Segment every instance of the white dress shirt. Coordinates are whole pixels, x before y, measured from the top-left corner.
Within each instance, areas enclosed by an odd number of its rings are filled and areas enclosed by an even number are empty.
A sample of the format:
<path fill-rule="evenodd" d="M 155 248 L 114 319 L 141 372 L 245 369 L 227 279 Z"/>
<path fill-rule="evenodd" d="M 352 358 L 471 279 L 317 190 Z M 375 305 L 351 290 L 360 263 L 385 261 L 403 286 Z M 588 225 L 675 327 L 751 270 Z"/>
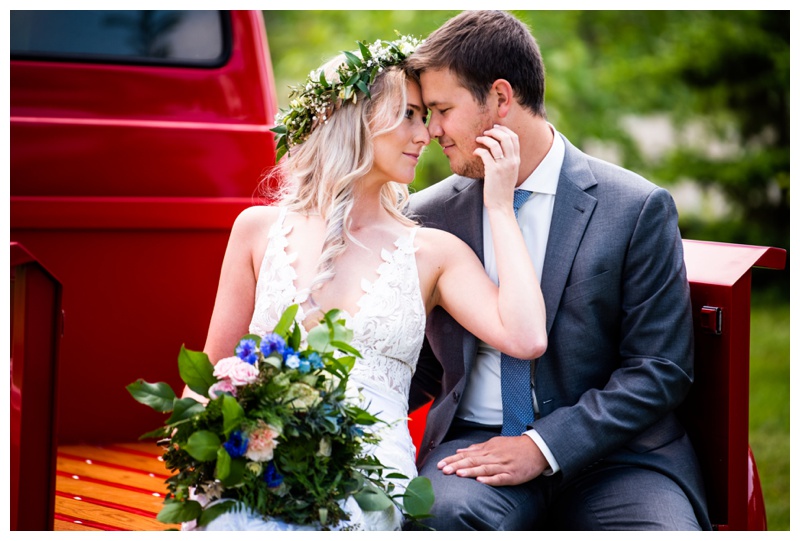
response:
<path fill-rule="evenodd" d="M 518 217 L 522 234 L 538 278 L 541 277 L 558 181 L 565 153 L 565 144 L 554 128 L 549 125 L 554 134 L 554 141 L 546 156 L 527 179 L 518 187 L 532 192 L 531 197 L 519 208 Z M 479 340 L 478 352 L 457 412 L 459 418 L 481 424 L 500 427 L 503 423 L 500 373 L 500 351 Z M 484 264 L 487 274 L 497 285 L 498 276 L 491 230 L 485 206 L 483 212 L 483 230 Z M 545 475 L 557 472 L 560 468 L 544 442 L 535 429 L 525 432 L 541 449 L 553 471 L 546 471 Z M 534 401 L 534 408 L 538 410 L 538 406 Z"/>

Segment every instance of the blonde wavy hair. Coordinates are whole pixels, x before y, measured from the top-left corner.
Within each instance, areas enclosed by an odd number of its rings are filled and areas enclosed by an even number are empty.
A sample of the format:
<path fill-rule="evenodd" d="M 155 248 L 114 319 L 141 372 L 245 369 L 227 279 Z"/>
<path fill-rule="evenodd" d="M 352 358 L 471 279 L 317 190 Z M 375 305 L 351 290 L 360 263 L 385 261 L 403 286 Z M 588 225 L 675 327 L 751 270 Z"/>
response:
<path fill-rule="evenodd" d="M 267 198 L 296 212 L 306 215 L 318 214 L 326 223 L 326 235 L 317 265 L 317 275 L 309 286 L 312 293 L 335 276 L 334 261 L 346 248 L 346 239 L 360 245 L 350 232 L 350 214 L 353 208 L 358 181 L 372 169 L 374 160 L 373 139 L 397 128 L 404 119 L 407 104 L 406 75 L 402 67 L 395 66 L 386 69 L 378 75 L 370 89 L 371 99 L 359 94 L 355 104 L 351 100 L 338 104 L 327 120 L 316 127 L 305 142 L 295 146 L 269 174 L 265 183 Z M 383 208 L 404 225 L 416 224 L 402 213 L 410 196 L 407 185 L 396 182 L 387 182 L 381 189 L 380 198 Z M 337 77 L 335 69 L 345 60 L 345 55 L 339 55 L 321 67 L 329 81 Z"/>

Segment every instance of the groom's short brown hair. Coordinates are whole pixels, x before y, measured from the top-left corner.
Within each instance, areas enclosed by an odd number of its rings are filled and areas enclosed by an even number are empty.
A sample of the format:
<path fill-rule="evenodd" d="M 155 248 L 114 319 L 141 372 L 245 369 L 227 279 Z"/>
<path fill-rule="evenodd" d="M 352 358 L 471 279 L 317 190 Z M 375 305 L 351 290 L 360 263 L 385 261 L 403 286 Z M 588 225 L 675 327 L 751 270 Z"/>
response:
<path fill-rule="evenodd" d="M 428 36 L 407 61 L 408 74 L 418 81 L 421 73 L 427 70 L 449 70 L 472 95 L 479 104 L 484 105 L 493 81 L 504 78 L 510 83 L 520 104 L 542 117 L 546 116 L 544 103 L 545 69 L 537 43 L 527 26 L 510 14 L 500 11 L 465 11 L 449 20 Z"/>

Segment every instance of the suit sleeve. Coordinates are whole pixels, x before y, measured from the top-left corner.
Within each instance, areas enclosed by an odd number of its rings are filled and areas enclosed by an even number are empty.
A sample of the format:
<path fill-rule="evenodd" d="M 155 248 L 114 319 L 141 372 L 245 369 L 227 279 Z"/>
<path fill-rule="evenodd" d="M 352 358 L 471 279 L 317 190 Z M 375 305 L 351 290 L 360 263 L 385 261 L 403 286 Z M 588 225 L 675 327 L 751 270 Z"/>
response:
<path fill-rule="evenodd" d="M 677 222 L 677 212 L 672 198 L 665 190 L 657 188 L 646 197 L 632 231 L 620 270 L 619 299 L 621 303 L 616 351 L 612 351 L 611 370 L 597 378 L 606 383 L 583 391 L 576 403 L 559 407 L 535 422 L 533 426 L 545 441 L 558 462 L 564 475 L 569 476 L 631 442 L 651 427 L 656 426 L 685 398 L 693 379 L 693 342 L 690 297 L 683 256 L 683 249 Z M 576 328 L 573 339 L 581 340 L 590 335 Z M 570 360 L 576 364 L 594 363 L 594 358 Z M 559 377 L 568 378 L 571 368 L 566 367 Z"/>

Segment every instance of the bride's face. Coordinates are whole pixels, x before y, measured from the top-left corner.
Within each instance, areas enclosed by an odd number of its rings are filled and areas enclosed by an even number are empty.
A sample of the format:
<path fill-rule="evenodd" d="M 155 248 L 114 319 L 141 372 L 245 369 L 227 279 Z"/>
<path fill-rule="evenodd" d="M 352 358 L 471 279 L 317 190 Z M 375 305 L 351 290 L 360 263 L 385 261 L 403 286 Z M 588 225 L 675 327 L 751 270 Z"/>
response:
<path fill-rule="evenodd" d="M 423 149 L 431 141 L 425 122 L 427 111 L 422 102 L 420 89 L 418 83 L 411 81 L 406 81 L 407 105 L 404 118 L 400 125 L 392 131 L 378 136 L 373 140 L 374 154 L 374 160 L 372 174 L 382 177 L 387 180 L 410 184 L 414 179 L 415 169 Z"/>

